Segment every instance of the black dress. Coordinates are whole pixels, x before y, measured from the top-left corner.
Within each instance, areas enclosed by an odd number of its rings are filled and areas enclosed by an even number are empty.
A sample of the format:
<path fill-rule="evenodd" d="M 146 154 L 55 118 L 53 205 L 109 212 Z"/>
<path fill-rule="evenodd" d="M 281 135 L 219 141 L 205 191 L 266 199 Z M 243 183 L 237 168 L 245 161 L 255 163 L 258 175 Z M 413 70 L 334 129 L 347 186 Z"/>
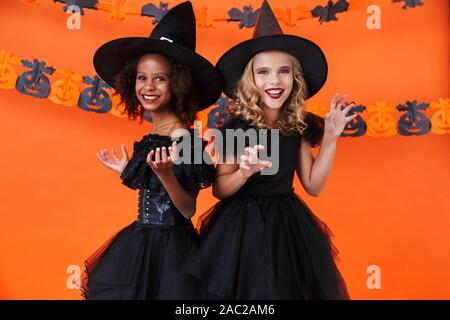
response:
<path fill-rule="evenodd" d="M 263 175 L 255 172 L 235 194 L 219 202 L 199 218 L 201 229 L 201 245 L 185 266 L 184 271 L 204 281 L 207 287 L 209 299 L 349 299 L 345 283 L 335 264 L 338 252 L 331 242 L 331 232 L 323 222 L 313 214 L 304 201 L 293 192 L 293 179 L 298 157 L 299 146 L 301 138 L 308 139 L 312 145 L 317 145 L 323 133 L 323 120 L 310 114 L 306 118 L 309 126 L 302 136 L 298 135 L 285 136 L 280 133 L 279 140 L 280 164 L 276 175 Z M 239 118 L 229 122 L 225 128 L 244 129 L 252 128 L 246 122 Z"/>
<path fill-rule="evenodd" d="M 134 143 L 134 151 L 132 157 L 121 175 L 123 184 L 134 189 L 139 189 L 138 219 L 121 230 L 85 261 L 86 270 L 82 282 L 82 295 L 87 299 L 198 299 L 203 297 L 198 281 L 181 273 L 180 268 L 185 262 L 188 254 L 197 244 L 198 236 L 190 220 L 183 217 L 173 204 L 162 184 L 146 162 L 147 153 L 160 147 L 172 145 L 171 137 L 149 134 L 140 141 Z M 197 196 L 199 189 L 210 186 L 214 178 L 214 166 L 210 164 L 182 164 L 172 166 L 175 175 L 183 188 Z M 199 147 L 204 148 L 206 143 L 202 141 Z M 191 141 L 195 138 L 191 130 Z"/>

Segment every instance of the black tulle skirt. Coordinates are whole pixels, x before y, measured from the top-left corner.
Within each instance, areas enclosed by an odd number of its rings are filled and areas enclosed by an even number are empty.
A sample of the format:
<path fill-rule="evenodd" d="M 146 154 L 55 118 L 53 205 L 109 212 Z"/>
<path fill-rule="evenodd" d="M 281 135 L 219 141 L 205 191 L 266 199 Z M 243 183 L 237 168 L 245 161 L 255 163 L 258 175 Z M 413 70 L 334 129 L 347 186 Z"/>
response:
<path fill-rule="evenodd" d="M 220 202 L 200 217 L 202 239 L 200 247 L 190 258 L 184 268 L 184 272 L 203 281 L 210 299 L 349 299 L 345 282 L 336 265 L 338 252 L 331 242 L 332 233 L 327 226 L 314 215 L 301 198 L 291 192 L 281 196 L 233 196 Z"/>
<path fill-rule="evenodd" d="M 196 247 L 197 235 L 192 225 L 180 226 L 166 226 L 148 225 L 134 222 L 120 231 L 85 261 L 86 270 L 81 282 L 82 288 L 82 295 L 87 299 L 128 299 L 132 300 L 157 299 L 199 299 L 204 298 L 203 294 L 204 290 L 199 287 L 199 282 L 192 277 L 181 273 L 181 268 L 190 252 Z"/>

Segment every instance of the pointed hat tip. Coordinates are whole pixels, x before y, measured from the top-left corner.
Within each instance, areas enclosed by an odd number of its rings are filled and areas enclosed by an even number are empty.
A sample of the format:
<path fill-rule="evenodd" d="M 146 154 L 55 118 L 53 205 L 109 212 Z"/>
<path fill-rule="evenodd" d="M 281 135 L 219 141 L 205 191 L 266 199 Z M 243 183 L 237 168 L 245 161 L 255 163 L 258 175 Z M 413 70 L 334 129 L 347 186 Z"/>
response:
<path fill-rule="evenodd" d="M 253 36 L 253 38 L 264 36 L 280 34 L 284 34 L 267 0 L 264 0 L 260 9 L 257 19 Z"/>

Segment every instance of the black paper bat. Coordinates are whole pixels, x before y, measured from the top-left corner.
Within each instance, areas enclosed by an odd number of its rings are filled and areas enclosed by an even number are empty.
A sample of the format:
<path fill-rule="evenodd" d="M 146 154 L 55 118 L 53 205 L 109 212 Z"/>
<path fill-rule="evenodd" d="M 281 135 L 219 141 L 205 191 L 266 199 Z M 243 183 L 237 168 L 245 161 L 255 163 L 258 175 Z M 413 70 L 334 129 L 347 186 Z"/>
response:
<path fill-rule="evenodd" d="M 260 9 L 255 10 L 254 12 L 252 6 L 244 6 L 244 10 L 243 13 L 240 9 L 234 8 L 230 9 L 228 12 L 229 17 L 231 17 L 226 21 L 242 21 L 239 25 L 240 30 L 244 27 L 250 28 L 254 26 L 256 23 L 256 19 L 258 15 Z"/>
<path fill-rule="evenodd" d="M 315 17 L 319 17 L 319 20 L 320 24 L 334 20 L 334 21 L 338 20 L 336 16 L 336 14 L 341 12 L 345 12 L 348 10 L 349 4 L 348 2 L 344 0 L 340 0 L 338 1 L 334 4 L 332 0 L 329 0 L 326 6 L 316 6 L 311 12 L 314 18 Z"/>
<path fill-rule="evenodd" d="M 415 8 L 416 6 L 420 6 L 424 5 L 423 1 L 420 0 L 394 0 L 395 3 L 401 2 L 403 1 L 404 3 L 403 7 L 401 8 L 404 9 L 411 8 Z"/>
<path fill-rule="evenodd" d="M 141 16 L 155 17 L 152 21 L 152 24 L 155 24 L 159 22 L 165 15 L 168 11 L 168 3 L 166 3 L 160 2 L 159 8 L 154 5 L 155 4 L 149 3 L 143 6 L 141 12 Z"/>
<path fill-rule="evenodd" d="M 98 0 L 52 0 L 55 2 L 65 3 L 66 4 L 63 8 L 63 12 L 67 12 L 67 9 L 71 6 L 76 6 L 80 8 L 80 15 L 84 15 L 83 7 L 84 8 L 85 8 L 97 10 L 96 5 L 98 2 Z"/>

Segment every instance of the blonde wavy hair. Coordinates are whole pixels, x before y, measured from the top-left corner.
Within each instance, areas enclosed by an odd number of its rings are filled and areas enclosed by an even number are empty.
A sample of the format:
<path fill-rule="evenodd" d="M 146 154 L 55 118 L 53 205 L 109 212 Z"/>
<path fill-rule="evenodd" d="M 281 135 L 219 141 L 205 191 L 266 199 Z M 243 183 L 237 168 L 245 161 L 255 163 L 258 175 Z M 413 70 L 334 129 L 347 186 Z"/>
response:
<path fill-rule="evenodd" d="M 296 133 L 302 134 L 308 125 L 304 120 L 304 103 L 307 92 L 307 88 L 302 73 L 302 68 L 300 62 L 293 56 L 287 53 L 291 58 L 292 62 L 293 76 L 294 80 L 292 90 L 290 95 L 281 108 L 275 128 L 276 127 L 285 135 L 290 135 Z M 263 110 L 259 106 L 262 102 L 262 93 L 256 85 L 253 70 L 255 56 L 248 63 L 241 78 L 236 85 L 235 94 L 236 98 L 234 108 L 235 116 L 240 116 L 248 122 L 258 128 L 268 128 L 264 121 L 264 117 Z"/>

